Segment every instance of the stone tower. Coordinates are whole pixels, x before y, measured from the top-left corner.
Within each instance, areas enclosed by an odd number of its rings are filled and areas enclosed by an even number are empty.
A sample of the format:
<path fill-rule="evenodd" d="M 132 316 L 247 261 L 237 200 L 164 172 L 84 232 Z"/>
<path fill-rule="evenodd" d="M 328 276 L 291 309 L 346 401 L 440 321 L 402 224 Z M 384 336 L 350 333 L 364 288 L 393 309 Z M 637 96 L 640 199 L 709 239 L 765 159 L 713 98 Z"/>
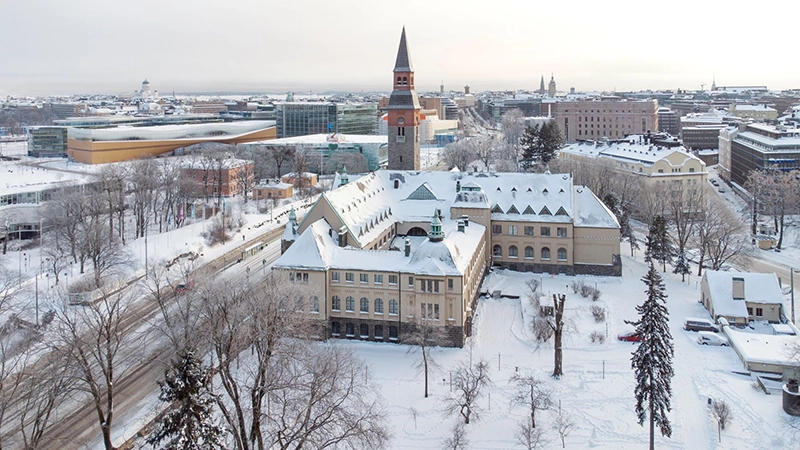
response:
<path fill-rule="evenodd" d="M 405 28 L 403 28 L 395 65 L 393 72 L 393 90 L 389 98 L 388 113 L 388 169 L 393 170 L 420 170 L 420 148 L 419 127 L 420 107 L 419 100 L 414 88 L 414 73 L 406 42 Z"/>
<path fill-rule="evenodd" d="M 545 87 L 545 83 L 543 75 L 542 75 L 540 83 L 539 94 L 544 95 L 546 91 Z"/>
<path fill-rule="evenodd" d="M 555 97 L 556 93 L 556 82 L 555 82 L 553 74 L 551 72 L 551 79 L 549 83 L 548 90 L 548 96 L 552 98 Z"/>

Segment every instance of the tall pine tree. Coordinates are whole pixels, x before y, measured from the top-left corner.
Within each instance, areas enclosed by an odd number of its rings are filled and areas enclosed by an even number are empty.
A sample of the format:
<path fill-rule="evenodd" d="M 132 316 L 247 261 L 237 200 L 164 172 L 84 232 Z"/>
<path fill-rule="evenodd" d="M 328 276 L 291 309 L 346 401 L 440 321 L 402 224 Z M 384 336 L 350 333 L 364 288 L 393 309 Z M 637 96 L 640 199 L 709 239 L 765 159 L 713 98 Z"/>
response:
<path fill-rule="evenodd" d="M 520 146 L 522 150 L 522 168 L 527 170 L 539 163 L 546 164 L 556 156 L 556 152 L 563 146 L 564 141 L 558 126 L 553 120 L 541 126 L 537 125 L 533 127 L 526 127 L 520 140 Z"/>
<path fill-rule="evenodd" d="M 649 228 L 646 244 L 645 262 L 657 261 L 663 264 L 663 272 L 666 272 L 666 261 L 669 260 L 672 254 L 672 247 L 670 243 L 667 228 L 667 223 L 665 218 L 659 215 L 655 217 Z"/>
<path fill-rule="evenodd" d="M 674 264 L 673 271 L 674 274 L 682 274 L 682 281 L 685 281 L 685 276 L 691 273 L 691 266 L 688 260 L 685 255 L 682 251 L 677 254 Z"/>
<path fill-rule="evenodd" d="M 224 428 L 216 425 L 212 407 L 215 401 L 208 388 L 212 378 L 212 374 L 209 368 L 203 366 L 202 361 L 196 358 L 192 351 L 186 350 L 179 355 L 179 360 L 171 362 L 172 366 L 165 371 L 165 381 L 161 385 L 160 400 L 171 404 L 157 431 L 147 439 L 148 444 L 155 446 L 166 440 L 162 450 L 212 450 L 225 448 L 222 437 L 225 432 Z"/>
<path fill-rule="evenodd" d="M 671 382 L 674 372 L 672 365 L 674 350 L 668 323 L 668 311 L 666 305 L 666 296 L 663 281 L 651 261 L 648 273 L 641 279 L 647 286 L 646 292 L 647 298 L 643 304 L 636 307 L 640 317 L 637 322 L 626 322 L 635 326 L 635 333 L 642 338 L 637 349 L 633 352 L 631 362 L 637 381 L 635 392 L 638 423 L 643 426 L 645 418 L 649 416 L 650 432 L 650 450 L 654 448 L 655 425 L 659 427 L 662 436 L 670 437 L 672 430 L 667 414 L 671 409 L 671 399 L 672 395 Z"/>

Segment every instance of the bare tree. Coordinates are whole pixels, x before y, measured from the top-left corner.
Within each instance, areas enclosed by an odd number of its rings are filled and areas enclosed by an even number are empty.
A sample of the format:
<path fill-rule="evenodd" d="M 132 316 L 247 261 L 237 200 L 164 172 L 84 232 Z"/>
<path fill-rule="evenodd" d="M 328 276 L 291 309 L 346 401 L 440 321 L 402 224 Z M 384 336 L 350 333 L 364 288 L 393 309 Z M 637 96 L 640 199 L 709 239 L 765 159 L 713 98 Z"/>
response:
<path fill-rule="evenodd" d="M 366 158 L 362 153 L 343 151 L 340 150 L 335 152 L 331 158 L 330 171 L 341 171 L 346 166 L 349 173 L 364 173 L 368 171 L 368 163 Z"/>
<path fill-rule="evenodd" d="M 684 254 L 686 250 L 686 246 L 689 240 L 694 234 L 696 223 L 702 216 L 705 205 L 705 186 L 699 186 L 679 184 L 673 187 L 668 198 L 666 199 L 668 206 L 668 215 L 671 226 L 669 232 L 673 243 L 676 247 L 676 254 Z"/>
<path fill-rule="evenodd" d="M 514 403 L 526 406 L 530 412 L 530 428 L 536 428 L 536 411 L 549 409 L 552 403 L 550 391 L 545 388 L 543 382 L 539 380 L 533 375 L 521 375 L 515 373 L 509 381 L 516 385 L 516 391 L 513 399 Z"/>
<path fill-rule="evenodd" d="M 432 348 L 440 344 L 445 337 L 444 329 L 434 324 L 431 320 L 427 320 L 422 317 L 415 319 L 413 330 L 404 337 L 404 342 L 410 346 L 407 352 L 418 352 L 421 358 L 414 367 L 424 374 L 424 397 L 427 398 L 429 393 L 428 389 L 429 385 L 429 371 L 437 366 L 431 353 Z"/>
<path fill-rule="evenodd" d="M 106 197 L 107 204 L 110 235 L 116 234 L 121 240 L 123 245 L 125 244 L 125 218 L 126 204 L 125 199 L 127 180 L 127 170 L 126 166 L 117 164 L 110 164 L 102 167 L 100 173 L 100 181 Z M 114 228 L 114 220 L 116 216 L 117 222 L 117 229 Z"/>
<path fill-rule="evenodd" d="M 565 448 L 565 438 L 569 435 L 571 431 L 574 426 L 574 423 L 569 415 L 562 411 L 559 405 L 558 413 L 553 421 L 552 426 L 557 433 L 558 433 L 562 443 L 562 448 Z"/>
<path fill-rule="evenodd" d="M 782 248 L 783 243 L 786 215 L 796 213 L 800 202 L 800 170 L 795 170 L 787 172 L 781 171 L 778 167 L 774 166 L 764 170 L 755 170 L 751 171 L 745 184 L 746 188 L 753 194 L 753 233 L 757 232 L 755 226 L 758 212 L 772 216 L 774 228 L 778 234 L 777 248 Z"/>
<path fill-rule="evenodd" d="M 241 166 L 234 172 L 234 181 L 241 192 L 245 203 L 247 204 L 250 193 L 253 189 L 255 182 L 254 169 L 254 165 L 248 162 L 248 163 Z"/>
<path fill-rule="evenodd" d="M 553 319 L 547 322 L 553 330 L 555 338 L 554 341 L 554 370 L 552 375 L 554 378 L 558 378 L 563 375 L 563 357 L 562 340 L 565 322 L 563 321 L 564 306 L 566 298 L 566 294 L 553 294 L 554 310 L 554 315 Z"/>
<path fill-rule="evenodd" d="M 515 432 L 515 438 L 517 439 L 517 443 L 527 450 L 534 450 L 542 447 L 547 444 L 547 440 L 544 435 L 544 431 L 542 427 L 535 428 L 527 421 L 519 421 L 517 424 L 518 426 Z"/>
<path fill-rule="evenodd" d="M 492 171 L 492 167 L 495 163 L 498 157 L 500 142 L 496 136 L 492 136 L 491 138 L 485 139 L 481 139 L 477 144 L 477 149 L 478 157 L 487 172 Z"/>
<path fill-rule="evenodd" d="M 717 197 L 709 196 L 703 217 L 697 226 L 697 237 L 700 250 L 700 260 L 698 264 L 698 276 L 702 275 L 702 267 L 707 260 L 713 270 L 719 270 L 725 263 L 734 262 L 745 265 L 748 261 L 752 252 L 752 248 L 746 225 L 742 219 L 735 214 Z"/>
<path fill-rule="evenodd" d="M 469 424 L 472 418 L 478 418 L 480 409 L 476 402 L 482 396 L 484 389 L 490 385 L 491 381 L 488 374 L 489 370 L 488 364 L 484 359 L 471 366 L 463 362 L 459 363 L 453 373 L 453 390 L 449 396 L 445 399 L 445 411 L 449 414 L 458 413 L 464 420 L 464 424 Z"/>
<path fill-rule="evenodd" d="M 725 430 L 726 425 L 732 418 L 732 410 L 729 404 L 723 400 L 714 400 L 712 406 L 712 414 L 714 418 L 718 423 L 721 429 L 721 430 Z"/>
<path fill-rule="evenodd" d="M 279 178 L 282 174 L 282 166 L 292 160 L 297 149 L 291 146 L 277 146 L 269 148 L 268 153 L 273 159 L 277 168 L 276 175 Z"/>
<path fill-rule="evenodd" d="M 466 428 L 463 423 L 459 421 L 451 429 L 451 434 L 444 440 L 442 450 L 465 450 L 469 444 L 466 435 Z"/>
<path fill-rule="evenodd" d="M 126 288 L 113 293 L 107 291 L 98 301 L 76 308 L 69 305 L 66 299 L 57 311 L 56 325 L 61 347 L 65 349 L 78 371 L 77 386 L 89 394 L 92 400 L 102 434 L 105 450 L 113 450 L 112 433 L 116 395 L 115 384 L 132 364 L 134 357 L 130 345 L 134 340 L 132 335 L 122 322 L 128 314 L 131 293 Z"/>
<path fill-rule="evenodd" d="M 503 133 L 503 138 L 505 143 L 512 152 L 506 156 L 512 156 L 515 164 L 518 157 L 519 142 L 525 128 L 523 121 L 524 113 L 519 109 L 513 109 L 502 115 L 501 122 Z"/>
<path fill-rule="evenodd" d="M 468 171 L 469 163 L 477 158 L 477 150 L 473 143 L 476 142 L 476 138 L 471 138 L 469 139 L 463 139 L 446 145 L 443 151 L 442 156 L 449 169 L 456 167 L 462 171 Z"/>
<path fill-rule="evenodd" d="M 48 366 L 41 370 L 28 370 L 23 373 L 26 388 L 20 398 L 19 428 L 21 432 L 25 450 L 39 450 L 45 431 L 50 424 L 54 412 L 68 397 L 74 388 L 76 379 L 75 367 L 69 353 L 56 350 L 47 357 Z"/>

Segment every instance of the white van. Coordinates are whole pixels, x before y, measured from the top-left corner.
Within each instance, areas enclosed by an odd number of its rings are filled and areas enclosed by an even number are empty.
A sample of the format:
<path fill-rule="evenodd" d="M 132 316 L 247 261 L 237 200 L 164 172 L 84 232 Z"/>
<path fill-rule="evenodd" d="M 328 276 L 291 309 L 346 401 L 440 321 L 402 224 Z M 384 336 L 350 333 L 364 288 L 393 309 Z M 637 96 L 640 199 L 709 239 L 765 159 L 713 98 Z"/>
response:
<path fill-rule="evenodd" d="M 697 342 L 702 345 L 726 346 L 730 345 L 728 339 L 723 335 L 712 332 L 706 331 L 699 331 L 698 333 Z"/>
<path fill-rule="evenodd" d="M 718 327 L 709 319 L 700 318 L 686 317 L 684 323 L 684 329 L 688 331 L 710 331 L 715 333 L 719 331 Z"/>

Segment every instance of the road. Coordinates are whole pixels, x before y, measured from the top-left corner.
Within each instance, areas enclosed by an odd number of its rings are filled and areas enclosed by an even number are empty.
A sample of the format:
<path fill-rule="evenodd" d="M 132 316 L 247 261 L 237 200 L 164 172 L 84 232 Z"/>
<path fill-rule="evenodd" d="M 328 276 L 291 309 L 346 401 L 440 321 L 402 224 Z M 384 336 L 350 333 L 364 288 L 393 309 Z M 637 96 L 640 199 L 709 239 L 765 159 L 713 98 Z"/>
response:
<path fill-rule="evenodd" d="M 141 423 L 137 418 L 146 416 L 151 410 L 159 390 L 157 382 L 163 380 L 165 363 L 174 356 L 174 350 L 165 345 L 159 345 L 157 333 L 145 333 L 135 350 L 142 356 L 139 363 L 125 370 L 116 383 L 114 430 L 127 423 Z M 256 283 L 264 277 L 271 265 L 280 255 L 280 238 L 284 230 L 280 226 L 244 243 L 198 269 L 195 276 L 202 277 L 220 277 Z M 90 398 L 86 396 L 83 402 L 72 409 L 55 416 L 50 427 L 45 434 L 41 448 L 95 448 L 102 443 L 97 414 Z M 157 303 L 149 297 L 143 297 L 136 305 L 136 309 L 128 325 L 128 329 L 143 328 L 157 321 L 158 313 Z M 267 246 L 253 257 L 232 265 L 227 264 L 240 258 L 241 250 L 259 242 L 268 242 Z M 21 448 L 21 443 L 8 440 L 11 449 Z M 124 430 L 126 439 L 140 430 Z M 121 440 L 115 438 L 115 443 L 119 445 Z"/>

